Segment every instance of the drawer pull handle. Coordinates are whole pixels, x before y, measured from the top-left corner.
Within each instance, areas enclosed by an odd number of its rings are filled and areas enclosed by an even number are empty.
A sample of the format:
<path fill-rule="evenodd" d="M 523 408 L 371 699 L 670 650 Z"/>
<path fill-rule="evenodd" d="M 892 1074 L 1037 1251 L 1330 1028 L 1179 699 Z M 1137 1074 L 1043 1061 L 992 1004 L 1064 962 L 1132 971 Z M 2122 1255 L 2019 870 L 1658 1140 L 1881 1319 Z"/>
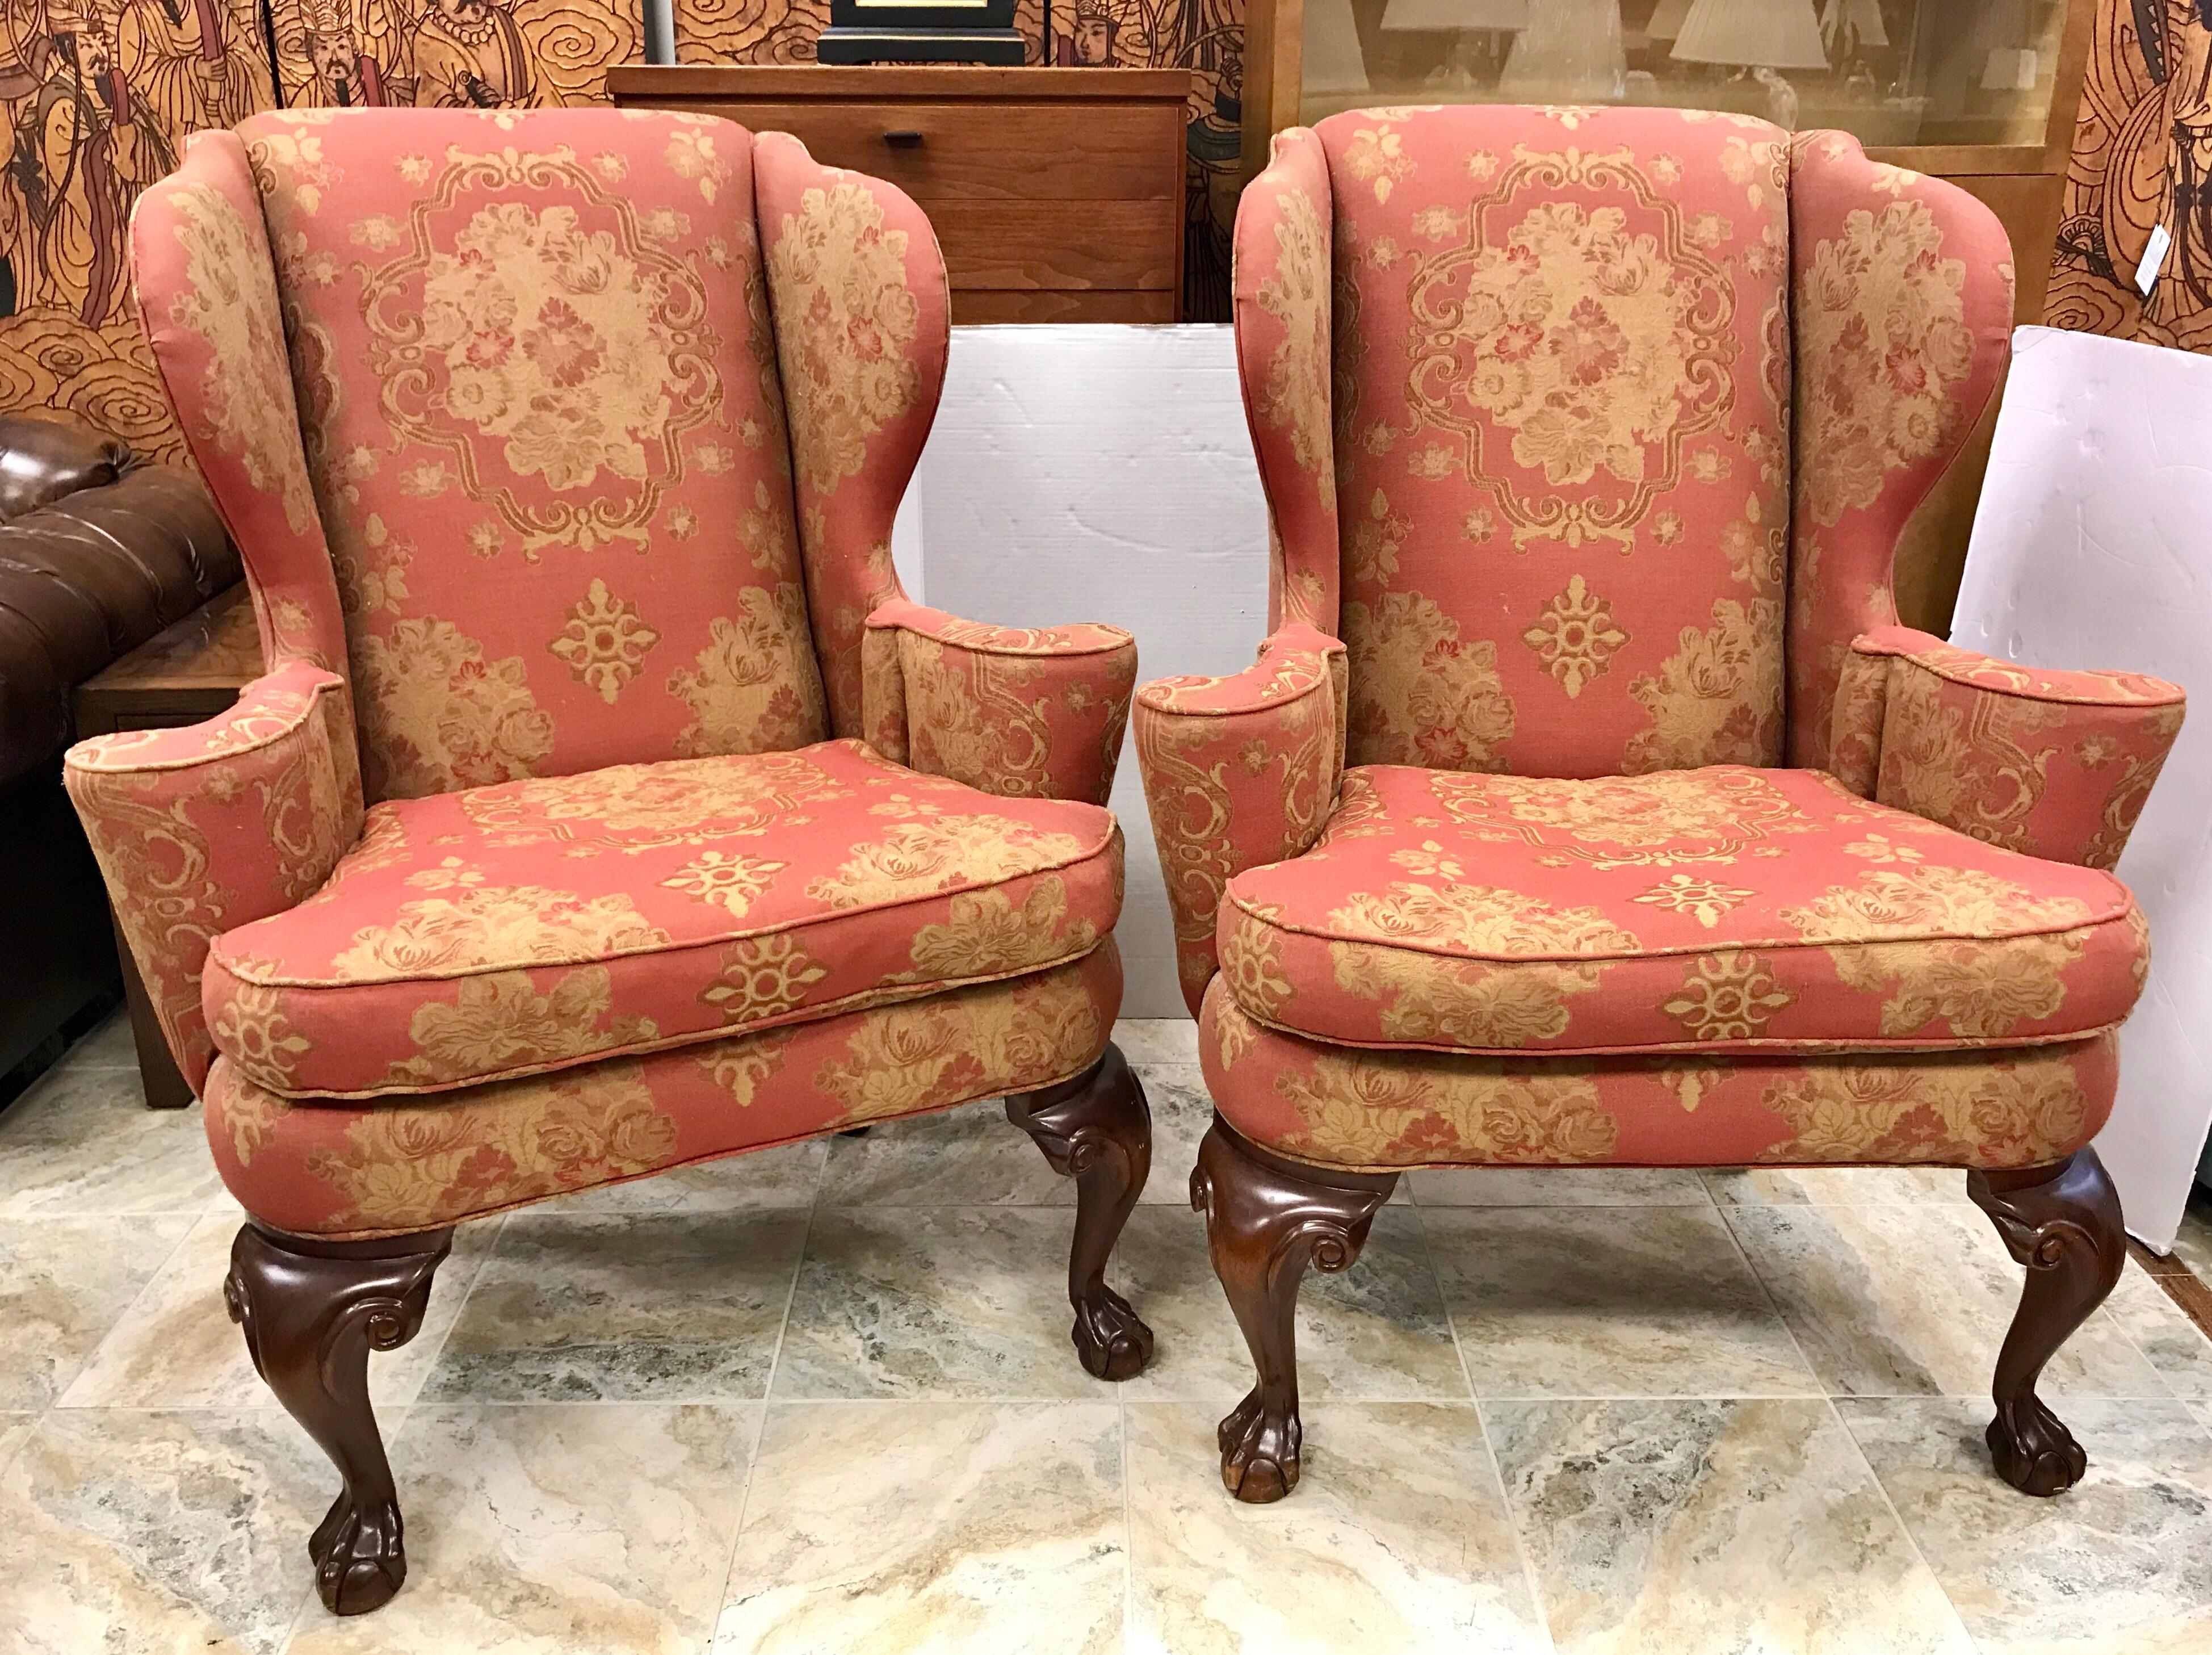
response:
<path fill-rule="evenodd" d="M 923 140 L 923 135 L 921 131 L 913 130 L 894 130 L 885 131 L 883 135 L 884 143 L 894 147 L 908 147 L 919 145 Z"/>

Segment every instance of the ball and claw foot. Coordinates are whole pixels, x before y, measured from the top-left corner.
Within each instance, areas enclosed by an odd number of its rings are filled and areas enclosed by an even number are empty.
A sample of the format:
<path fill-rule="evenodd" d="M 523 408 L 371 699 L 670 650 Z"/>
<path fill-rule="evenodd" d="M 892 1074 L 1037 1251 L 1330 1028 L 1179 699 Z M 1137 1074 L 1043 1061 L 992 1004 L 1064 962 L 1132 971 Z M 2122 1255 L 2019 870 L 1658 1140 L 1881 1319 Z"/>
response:
<path fill-rule="evenodd" d="M 1224 1485 L 1241 1503 L 1267 1504 L 1285 1498 L 1299 1482 L 1302 1426 L 1297 1412 L 1270 1409 L 1257 1386 L 1217 1427 Z"/>
<path fill-rule="evenodd" d="M 401 1517 L 396 1502 L 384 1500 L 357 1507 L 349 1495 L 341 1493 L 308 1542 L 319 1597 L 327 1611 L 339 1616 L 365 1614 L 380 1608 L 397 1594 L 407 1577 Z"/>
<path fill-rule="evenodd" d="M 1154 1334 L 1121 1296 L 1102 1284 L 1094 1297 L 1078 1307 L 1071 1336 L 1084 1369 L 1094 1378 L 1117 1383 L 1138 1376 L 1149 1363 L 1154 1349 Z"/>
<path fill-rule="evenodd" d="M 2051 1497 L 2072 1488 L 2087 1473 L 2087 1454 L 2063 1424 L 2039 1398 L 2030 1395 L 1993 1417 L 1984 1433 L 1995 1469 L 2002 1479 L 2021 1492 L 2038 1497 Z"/>

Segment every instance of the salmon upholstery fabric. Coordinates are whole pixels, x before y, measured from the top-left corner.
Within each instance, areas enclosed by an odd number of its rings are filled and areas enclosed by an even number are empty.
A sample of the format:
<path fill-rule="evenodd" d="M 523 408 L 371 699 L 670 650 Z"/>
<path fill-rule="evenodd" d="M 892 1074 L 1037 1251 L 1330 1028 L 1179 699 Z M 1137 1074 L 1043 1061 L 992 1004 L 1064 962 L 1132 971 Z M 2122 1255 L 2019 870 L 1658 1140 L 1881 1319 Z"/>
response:
<path fill-rule="evenodd" d="M 1231 878 L 1249 868 L 1297 856 L 1318 837 L 1334 805 L 1343 769 L 1345 648 L 1339 641 L 1294 621 L 1267 640 L 1253 668 L 1227 678 L 1185 677 L 1153 681 L 1140 689 L 1134 716 L 1137 752 L 1171 909 L 1180 985 L 1194 1015 L 1218 967 L 1214 928 L 1224 891 Z"/>
<path fill-rule="evenodd" d="M 1103 806 L 1110 793 L 1135 685 L 1137 650 L 1131 635 L 1119 628 L 1093 624 L 1034 629 L 994 627 L 963 620 L 903 599 L 894 599 L 869 615 L 863 646 L 865 729 L 877 751 L 921 771 L 951 777 L 986 792 L 1006 796 L 1081 800 Z"/>
<path fill-rule="evenodd" d="M 1363 1050 L 1273 1030 L 1245 1016 L 1224 981 L 1216 981 L 1206 1000 L 1199 1043 L 1205 1074 L 1218 1111 L 1247 1138 L 1301 1160 L 1334 1168 L 1387 1171 L 1422 1165 L 1685 1165 L 1925 1164 L 1996 1169 L 2049 1165 L 2089 1141 L 2108 1117 L 2118 1080 L 2115 1035 L 2037 1046 L 1923 1054 L 1870 1053 L 1819 1056 L 1771 1053 L 1565 1059 L 1488 1057 Z"/>
<path fill-rule="evenodd" d="M 254 166 L 286 313 L 305 450 L 344 607 L 369 797 L 402 798 L 662 757 L 785 750 L 829 734 L 805 607 L 752 192 L 749 135 L 724 123 L 667 114 L 609 123 L 599 112 L 552 110 L 506 121 L 470 112 L 414 112 L 401 126 L 370 113 L 293 112 L 257 116 L 237 129 Z M 142 284 L 172 285 L 142 263 Z"/>
<path fill-rule="evenodd" d="M 2003 380 L 2014 312 L 2014 262 L 2008 238 L 1993 214 L 1950 184 L 1867 158 L 1854 138 L 1835 131 L 1800 133 L 1791 145 L 1792 340 L 1796 374 L 1796 488 L 1790 559 L 1789 763 L 1815 767 L 1827 763 L 1832 703 L 1852 638 L 1897 621 L 1892 575 L 1899 549 L 1929 531 L 1918 515 L 1947 481 Z"/>
<path fill-rule="evenodd" d="M 2116 865 L 2182 725 L 2186 699 L 2179 685 L 2135 672 L 2038 672 L 1955 647 L 1911 629 L 1892 625 L 1854 639 L 1837 712 L 1831 764 L 1846 783 L 1883 801 L 1992 843 L 2054 861 L 2108 869 Z"/>
<path fill-rule="evenodd" d="M 828 1014 L 830 1011 L 1048 968 L 1091 952 L 1112 929 L 1121 902 L 1121 842 L 1109 812 L 1054 800 L 1006 800 L 890 764 L 856 740 L 780 753 L 615 767 L 582 776 L 530 781 L 371 806 L 362 837 L 317 892 L 295 908 L 229 931 L 214 944 L 203 981 L 207 1020 L 241 1077 L 279 1095 L 349 1097 L 426 1092 Z"/>
<path fill-rule="evenodd" d="M 2148 963 L 2142 919 L 2126 888 L 2106 872 L 2039 861 L 1850 794 L 1823 772 L 1717 767 L 1595 781 L 1525 779 L 1382 766 L 1348 770 L 1336 812 L 1306 855 L 1243 872 L 1229 883 L 1218 925 L 1223 983 L 1242 1012 L 1260 1023 L 1336 1042 L 1502 1054 L 1937 1049 L 2072 1040 L 2118 1025 L 2137 998 Z"/>
<path fill-rule="evenodd" d="M 64 777 L 109 889 L 114 912 L 173 1055 L 195 1091 L 204 1083 L 215 1050 L 202 1008 L 200 975 L 210 945 L 227 930 L 289 909 L 319 887 L 358 837 L 363 818 L 360 778 L 343 679 L 296 657 L 246 686 L 229 713 L 200 726 L 120 733 L 76 744 L 66 755 Z"/>
<path fill-rule="evenodd" d="M 1291 129 L 1273 139 L 1271 164 L 1246 190 L 1238 209 L 1233 247 L 1234 312 L 1240 380 L 1271 517 L 1270 630 L 1297 622 L 1334 636 L 1340 623 L 1339 507 L 1332 409 L 1332 186 L 1321 140 L 1308 129 Z"/>
<path fill-rule="evenodd" d="M 139 204 L 132 256 L 149 339 L 190 444 L 245 561 L 271 672 L 229 717 L 196 729 L 100 739 L 72 754 L 70 782 L 179 1062 L 196 1086 L 325 1125 L 385 1107 L 413 1111 L 309 1226 L 403 1231 L 496 1184 L 499 1204 L 647 1169 L 586 1148 L 550 1181 L 489 1170 L 532 1132 L 561 1136 L 670 1055 L 817 1020 L 841 1027 L 805 1050 L 897 1056 L 932 1023 L 868 1014 L 1005 979 L 1009 1005 L 1047 977 L 1103 1032 L 1119 1003 L 1109 934 L 1121 901 L 1121 838 L 1103 800 L 1135 667 L 1127 636 L 1104 628 L 1006 634 L 917 609 L 896 626 L 904 727 L 889 754 L 862 740 L 866 618 L 904 600 L 888 556 L 889 524 L 935 414 L 948 327 L 943 265 L 926 218 L 893 186 L 816 165 L 798 143 L 700 116 L 577 109 L 287 112 L 207 136 Z M 787 1110 L 682 1130 L 678 1160 L 814 1129 L 854 1104 L 811 1070 Z M 487 1145 L 434 1201 L 397 1164 L 433 1149 L 420 1112 L 447 1108 Z M 956 1065 L 886 1113 L 977 1096 Z M 988 1072 L 1053 1080 L 1084 1065 L 1023 1058 Z M 225 1164 L 249 1209 L 264 1185 L 240 1154 Z"/>
<path fill-rule="evenodd" d="M 1345 640 L 1350 653 L 1350 761 L 1589 776 L 1722 762 L 1775 764 L 1783 742 L 1782 601 L 1788 514 L 1788 148 L 1785 134 L 1759 121 L 1655 109 L 1569 110 L 1469 107 L 1347 113 L 1316 128 L 1332 175 L 1336 279 L 1334 417 Z"/>
<path fill-rule="evenodd" d="M 755 141 L 755 177 L 760 225 L 789 422 L 800 540 L 805 550 L 810 612 L 836 735 L 862 734 L 861 652 L 866 618 L 886 601 L 902 596 L 890 558 L 891 523 L 931 428 L 941 389 L 949 342 L 949 290 L 941 254 L 927 216 L 897 188 L 863 175 L 818 165 L 794 137 L 771 131 Z"/>
<path fill-rule="evenodd" d="M 843 1128 L 1051 1085 L 1081 1074 L 1103 1054 L 1121 994 L 1120 964 L 1110 939 L 1078 961 L 1048 971 L 781 1028 L 431 1096 L 354 1104 L 290 1100 L 254 1086 L 226 1058 L 217 1060 L 205 1092 L 208 1134 L 223 1182 L 261 1222 L 297 1234 L 360 1237 L 437 1227 L 529 1202 Z"/>
<path fill-rule="evenodd" d="M 1458 106 L 1357 110 L 1281 136 L 1239 211 L 1235 285 L 1240 371 L 1273 531 L 1270 638 L 1252 672 L 1140 687 L 1137 745 L 1170 895 L 1185 998 L 1203 1012 L 1206 1073 L 1223 1116 L 1254 1141 L 1322 1165 L 1923 1161 L 2001 1168 L 2051 1162 L 2088 1141 L 2111 1107 L 2114 1030 L 2142 991 L 2148 945 L 2141 914 L 2109 869 L 2180 718 L 2178 691 L 2120 675 L 2029 674 L 1899 639 L 1892 584 L 1896 554 L 1924 535 L 2003 374 L 2012 312 L 2011 255 L 1996 217 L 1956 187 L 1868 160 L 1852 138 L 1697 111 Z"/>

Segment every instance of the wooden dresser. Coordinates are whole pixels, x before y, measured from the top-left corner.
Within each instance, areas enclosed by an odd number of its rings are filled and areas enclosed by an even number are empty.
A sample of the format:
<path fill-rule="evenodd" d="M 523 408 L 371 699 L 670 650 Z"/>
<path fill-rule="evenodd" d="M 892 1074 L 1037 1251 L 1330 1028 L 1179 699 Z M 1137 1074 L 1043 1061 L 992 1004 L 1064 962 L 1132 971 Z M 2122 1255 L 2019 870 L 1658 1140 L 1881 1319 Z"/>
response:
<path fill-rule="evenodd" d="M 1171 322 L 1180 319 L 1184 222 L 1185 126 L 1191 77 L 1179 70 L 923 66 L 736 67 L 625 65 L 611 70 L 609 88 L 617 104 L 722 115 L 756 131 L 785 131 L 799 137 L 819 161 L 885 178 L 907 192 L 930 216 L 946 259 L 955 324 L 1017 322 Z"/>

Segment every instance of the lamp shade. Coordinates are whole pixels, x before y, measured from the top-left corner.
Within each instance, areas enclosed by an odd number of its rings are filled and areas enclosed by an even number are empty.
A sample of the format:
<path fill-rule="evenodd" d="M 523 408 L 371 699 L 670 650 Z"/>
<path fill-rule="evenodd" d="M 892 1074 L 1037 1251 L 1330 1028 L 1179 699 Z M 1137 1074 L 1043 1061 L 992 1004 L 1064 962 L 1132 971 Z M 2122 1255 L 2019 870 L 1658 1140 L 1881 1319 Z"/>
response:
<path fill-rule="evenodd" d="M 1661 0 L 1647 26 L 1645 33 L 1653 40 L 1677 39 L 1693 0 Z"/>
<path fill-rule="evenodd" d="M 1518 31 L 1528 26 L 1529 11 L 1528 0 L 1389 0 L 1381 20 L 1381 28 L 1392 32 L 1462 32 L 1473 30 Z"/>
<path fill-rule="evenodd" d="M 1829 65 L 1812 0 L 1695 0 L 1684 20 L 1671 56 L 1682 61 L 1796 70 L 1826 70 Z"/>
<path fill-rule="evenodd" d="M 1889 43 L 1889 26 L 1881 21 L 1881 0 L 1829 0 L 1826 8 L 1820 14 L 1820 36 L 1832 52 L 1843 45 L 1847 35 L 1861 46 L 1887 46 Z"/>

